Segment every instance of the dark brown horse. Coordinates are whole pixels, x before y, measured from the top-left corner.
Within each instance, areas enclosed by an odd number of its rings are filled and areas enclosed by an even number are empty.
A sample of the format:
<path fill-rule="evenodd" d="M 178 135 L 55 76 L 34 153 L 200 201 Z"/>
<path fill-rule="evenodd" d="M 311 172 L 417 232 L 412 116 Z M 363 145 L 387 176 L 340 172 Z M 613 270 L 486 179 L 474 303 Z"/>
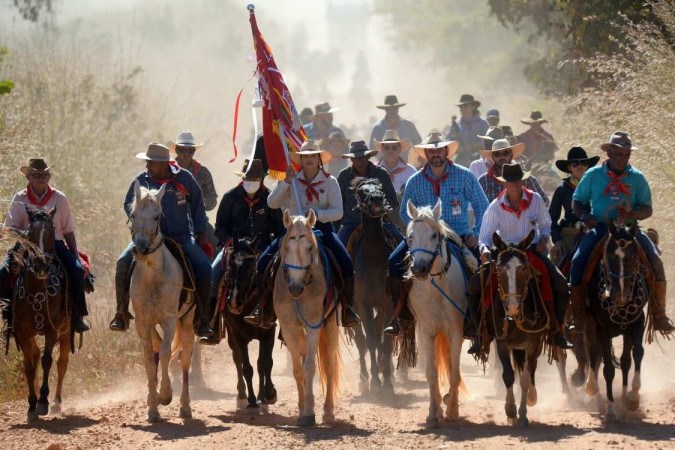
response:
<path fill-rule="evenodd" d="M 68 294 L 67 275 L 62 265 L 54 253 L 55 235 L 53 220 L 56 208 L 48 212 L 41 209 L 27 208 L 30 224 L 27 234 L 27 242 L 22 243 L 23 252 L 17 253 L 16 259 L 20 267 L 12 297 L 14 316 L 14 333 L 17 344 L 23 353 L 25 374 L 29 392 L 28 398 L 29 406 L 27 417 L 29 422 L 49 412 L 49 374 L 52 364 L 52 352 L 55 345 L 59 344 L 58 372 L 57 387 L 51 411 L 52 415 L 60 413 L 62 399 L 61 394 L 71 346 L 71 318 L 72 304 Z M 41 359 L 43 378 L 38 400 L 35 380 L 40 351 L 35 338 L 39 335 L 45 336 L 45 344 Z"/>

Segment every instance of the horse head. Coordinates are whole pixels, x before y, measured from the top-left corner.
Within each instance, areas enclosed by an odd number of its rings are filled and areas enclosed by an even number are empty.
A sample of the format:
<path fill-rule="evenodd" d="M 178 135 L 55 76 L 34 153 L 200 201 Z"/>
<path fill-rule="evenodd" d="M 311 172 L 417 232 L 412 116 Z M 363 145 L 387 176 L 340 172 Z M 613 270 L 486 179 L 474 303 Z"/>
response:
<path fill-rule="evenodd" d="M 632 292 L 640 272 L 639 268 L 640 262 L 638 244 L 636 237 L 638 226 L 635 221 L 629 228 L 622 225 L 618 226 L 611 220 L 608 225 L 609 236 L 604 253 L 603 261 L 605 280 L 605 288 L 604 297 L 612 299 L 617 306 L 625 306 L 632 298 Z"/>
<path fill-rule="evenodd" d="M 311 266 L 319 261 L 317 240 L 312 230 L 317 220 L 315 213 L 311 208 L 307 216 L 291 216 L 288 209 L 284 211 L 283 222 L 288 231 L 283 239 L 280 249 L 283 273 L 291 294 L 295 297 L 301 295 L 305 287 L 312 282 Z"/>
<path fill-rule="evenodd" d="M 142 187 L 136 179 L 134 186 L 135 197 L 130 216 L 132 240 L 134 245 L 134 249 L 137 256 L 150 254 L 159 248 L 162 242 L 162 235 L 160 229 L 160 218 L 162 214 L 161 200 L 165 192 L 165 185 L 162 185 L 159 190 L 152 190 Z"/>
<path fill-rule="evenodd" d="M 251 297 L 256 288 L 256 270 L 257 252 L 256 252 L 259 236 L 252 239 L 244 237 L 240 238 L 236 234 L 233 237 L 233 249 L 229 256 L 227 263 L 229 284 L 228 282 L 227 304 L 229 311 L 233 314 L 237 315 L 241 314 L 246 304 Z"/>
<path fill-rule="evenodd" d="M 496 263 L 496 270 L 498 282 L 498 291 L 507 317 L 515 317 L 523 312 L 523 303 L 527 297 L 529 285 L 533 278 L 533 273 L 528 263 L 526 250 L 531 244 L 535 235 L 534 229 L 530 234 L 517 245 L 511 244 L 509 245 L 505 244 L 498 234 L 494 232 L 493 241 L 499 252 Z"/>
<path fill-rule="evenodd" d="M 407 238 L 408 244 L 411 249 L 409 253 L 412 259 L 411 272 L 414 278 L 421 279 L 426 279 L 430 273 L 438 256 L 441 255 L 444 240 L 449 236 L 450 231 L 441 218 L 442 214 L 442 208 L 440 198 L 434 207 L 426 207 L 416 208 L 410 200 L 408 200 L 407 207 L 408 214 L 411 220 L 407 228 Z"/>
<path fill-rule="evenodd" d="M 49 276 L 50 266 L 53 256 L 55 241 L 55 229 L 53 219 L 56 213 L 56 205 L 49 212 L 39 208 L 33 208 L 26 206 L 26 210 L 30 222 L 26 236 L 31 245 L 28 252 L 30 256 L 28 266 L 38 279 L 45 280 Z"/>
<path fill-rule="evenodd" d="M 380 179 L 367 179 L 358 177 L 353 180 L 351 184 L 351 188 L 355 193 L 357 209 L 367 216 L 374 219 L 379 219 L 391 211 L 391 207 L 386 200 Z"/>

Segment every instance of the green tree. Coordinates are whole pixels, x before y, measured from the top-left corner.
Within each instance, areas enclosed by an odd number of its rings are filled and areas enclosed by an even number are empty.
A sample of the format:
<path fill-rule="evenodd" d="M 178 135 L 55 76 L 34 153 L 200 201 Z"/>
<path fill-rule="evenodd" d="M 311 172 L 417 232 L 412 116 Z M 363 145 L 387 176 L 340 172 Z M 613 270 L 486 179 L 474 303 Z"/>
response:
<path fill-rule="evenodd" d="M 10 80 L 0 80 L 0 95 L 8 95 L 15 86 L 14 82 Z M 5 57 L 9 52 L 6 47 L 0 46 L 0 65 Z"/>

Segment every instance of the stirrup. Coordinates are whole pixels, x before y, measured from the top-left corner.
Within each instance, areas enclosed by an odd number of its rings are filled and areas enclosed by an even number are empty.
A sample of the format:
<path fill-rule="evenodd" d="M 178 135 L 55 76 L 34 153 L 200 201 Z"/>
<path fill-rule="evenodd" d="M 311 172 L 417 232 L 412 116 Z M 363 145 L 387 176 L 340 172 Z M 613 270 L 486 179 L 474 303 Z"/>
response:
<path fill-rule="evenodd" d="M 125 317 L 124 313 L 116 313 L 114 318 L 109 325 L 109 329 L 113 331 L 126 332 L 129 327 L 129 320 Z"/>
<path fill-rule="evenodd" d="M 474 355 L 480 352 L 481 348 L 480 341 L 478 338 L 474 338 L 471 345 L 467 351 L 468 354 L 473 355 Z"/>
<path fill-rule="evenodd" d="M 383 333 L 392 336 L 398 336 L 400 333 L 400 325 L 399 320 L 398 318 L 394 318 L 389 325 L 383 331 Z"/>
<path fill-rule="evenodd" d="M 358 315 L 351 306 L 342 310 L 342 316 L 341 318 L 342 326 L 347 328 L 357 326 L 361 321 Z"/>
<path fill-rule="evenodd" d="M 669 318 L 663 315 L 660 319 L 655 321 L 653 326 L 654 330 L 665 333 L 670 333 L 675 332 L 675 327 Z"/>
<path fill-rule="evenodd" d="M 249 315 L 244 317 L 243 320 L 248 324 L 257 327 L 261 327 L 263 324 L 263 316 L 260 307 L 256 307 L 254 311 Z"/>

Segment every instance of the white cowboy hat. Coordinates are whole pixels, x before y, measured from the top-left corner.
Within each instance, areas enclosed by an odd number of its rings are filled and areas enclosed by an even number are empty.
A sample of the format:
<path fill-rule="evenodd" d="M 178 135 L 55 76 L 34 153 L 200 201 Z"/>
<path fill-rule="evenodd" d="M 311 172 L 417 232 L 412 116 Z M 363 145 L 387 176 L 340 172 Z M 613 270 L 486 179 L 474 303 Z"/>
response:
<path fill-rule="evenodd" d="M 525 143 L 512 144 L 506 139 L 497 139 L 493 142 L 491 150 L 480 150 L 481 156 L 487 160 L 493 160 L 492 156 L 493 152 L 506 150 L 511 149 L 512 151 L 512 160 L 514 160 L 521 156 L 525 149 Z"/>
<path fill-rule="evenodd" d="M 320 156 L 322 164 L 328 164 L 332 158 L 332 154 L 330 152 L 321 149 L 317 140 L 311 139 L 307 139 L 302 145 L 300 149 L 296 152 L 289 152 L 289 157 L 293 163 L 297 165 L 301 165 L 301 155 L 310 155 L 317 154 Z"/>
<path fill-rule="evenodd" d="M 401 139 L 398 134 L 396 130 L 387 130 L 384 134 L 382 141 L 374 140 L 374 148 L 380 152 L 383 152 L 383 144 L 400 143 L 400 152 L 403 153 L 409 151 L 412 146 L 412 142 L 408 139 Z"/>
<path fill-rule="evenodd" d="M 460 144 L 456 141 L 444 141 L 441 132 L 437 131 L 432 131 L 423 142 L 413 147 L 414 150 L 418 155 L 425 156 L 424 150 L 429 149 L 436 149 L 444 147 L 448 147 L 448 154 L 447 158 L 450 159 L 457 151 Z"/>
<path fill-rule="evenodd" d="M 197 149 L 203 146 L 203 143 L 197 143 L 191 131 L 183 131 L 177 136 L 176 141 L 168 141 L 167 147 L 171 149 L 171 151 L 175 152 L 177 147 L 193 147 Z"/>
<path fill-rule="evenodd" d="M 148 145 L 146 152 L 141 152 L 136 154 L 135 157 L 139 159 L 154 161 L 162 161 L 167 162 L 171 161 L 169 148 L 162 144 L 156 143 L 152 143 Z"/>

